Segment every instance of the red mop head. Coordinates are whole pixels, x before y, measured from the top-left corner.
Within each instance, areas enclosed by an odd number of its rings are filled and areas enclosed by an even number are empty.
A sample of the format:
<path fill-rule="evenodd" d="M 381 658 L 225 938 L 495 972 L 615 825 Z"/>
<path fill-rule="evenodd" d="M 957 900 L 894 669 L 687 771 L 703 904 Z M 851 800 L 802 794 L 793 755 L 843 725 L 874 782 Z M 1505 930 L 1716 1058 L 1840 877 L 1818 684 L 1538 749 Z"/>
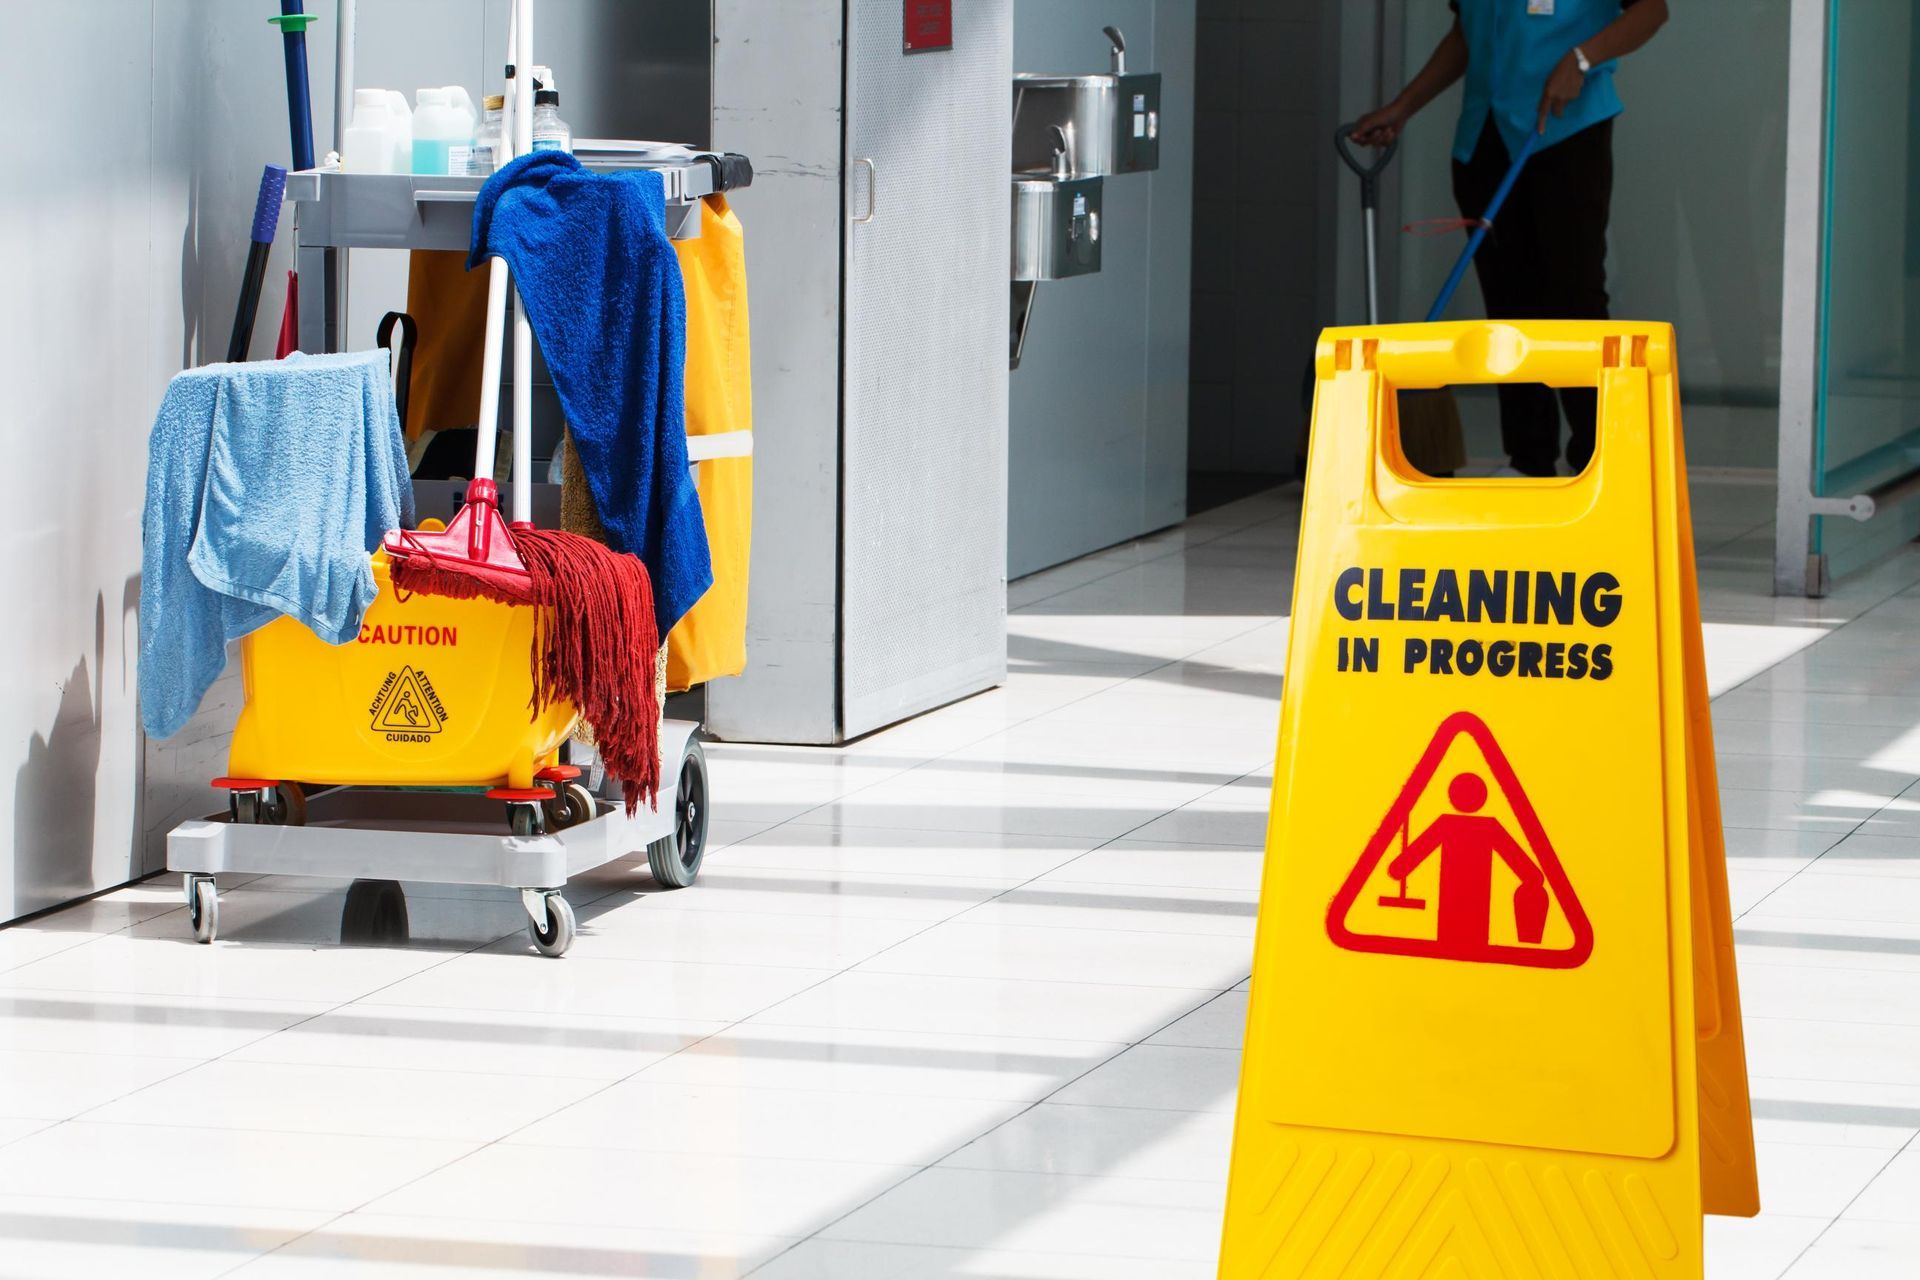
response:
<path fill-rule="evenodd" d="M 643 562 L 580 535 L 516 524 L 510 534 L 530 576 L 535 599 L 543 606 L 533 656 L 534 715 L 554 700 L 569 700 L 593 728 L 598 749 L 608 771 L 622 782 L 629 815 L 642 797 L 656 808 L 661 764 L 658 737 L 660 710 L 654 681 L 659 644 L 649 578 Z"/>
<path fill-rule="evenodd" d="M 607 770 L 622 782 L 630 815 L 641 798 L 656 806 L 660 771 L 655 673 L 659 643 L 648 574 L 642 561 L 582 536 L 520 524 L 508 527 L 499 516 L 495 483 L 480 478 L 470 482 L 466 503 L 442 532 L 396 531 L 386 537 L 391 579 L 397 591 L 540 606 L 531 656 L 533 715 L 558 701 L 570 702 L 593 729 Z"/>
<path fill-rule="evenodd" d="M 498 508 L 498 487 L 489 479 L 470 480 L 464 504 L 444 531 L 397 530 L 389 533 L 383 542 L 389 557 L 391 579 L 399 593 L 420 593 L 459 598 L 482 597 L 509 604 L 535 603 L 533 585 Z"/>

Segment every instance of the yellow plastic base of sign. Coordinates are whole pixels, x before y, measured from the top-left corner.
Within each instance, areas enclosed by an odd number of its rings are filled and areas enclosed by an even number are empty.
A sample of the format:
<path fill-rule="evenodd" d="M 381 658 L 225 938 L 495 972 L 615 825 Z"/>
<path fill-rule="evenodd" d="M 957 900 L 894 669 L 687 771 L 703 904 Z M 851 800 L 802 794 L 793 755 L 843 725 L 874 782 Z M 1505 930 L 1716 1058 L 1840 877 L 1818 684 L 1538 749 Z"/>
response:
<path fill-rule="evenodd" d="M 1698 1278 L 1702 1274 L 1701 1213 L 1757 1213 L 1752 1139 L 1670 327 L 1616 322 L 1467 323 L 1329 329 L 1322 337 L 1274 792 L 1220 1273 L 1223 1277 Z M 1598 450 L 1581 477 L 1536 480 L 1436 480 L 1415 473 L 1397 444 L 1396 390 L 1502 380 L 1598 389 Z"/>

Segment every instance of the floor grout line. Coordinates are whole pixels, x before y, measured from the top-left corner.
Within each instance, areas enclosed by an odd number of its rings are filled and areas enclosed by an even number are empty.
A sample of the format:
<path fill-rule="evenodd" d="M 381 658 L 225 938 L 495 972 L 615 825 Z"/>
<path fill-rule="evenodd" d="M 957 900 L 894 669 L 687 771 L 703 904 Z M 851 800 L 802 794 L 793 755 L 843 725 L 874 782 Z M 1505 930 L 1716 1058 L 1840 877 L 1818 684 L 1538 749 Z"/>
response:
<path fill-rule="evenodd" d="M 1162 554 L 1117 567 L 1112 571 L 1034 599 L 1025 601 L 1015 609 L 1009 610 L 1011 614 L 1029 612 L 1033 606 L 1097 583 L 1146 564 L 1156 563 L 1183 553 L 1191 546 L 1204 546 L 1235 534 L 1242 533 L 1285 518 L 1284 514 L 1265 515 L 1244 525 L 1238 525 L 1192 543 L 1182 541 L 1180 545 L 1172 547 Z M 1143 538 L 1134 539 L 1088 554 L 1101 555 L 1121 548 L 1147 545 L 1156 537 L 1164 536 L 1169 531 L 1163 530 Z M 1229 503 L 1206 514 L 1228 511 L 1241 502 L 1249 501 L 1262 495 L 1257 494 Z M 1016 581 L 1026 581 L 1055 570 L 1043 570 L 1038 573 Z M 1175 529 L 1187 528 L 1187 525 L 1175 525 Z M 1285 488 L 1288 484 L 1284 483 L 1275 488 Z M 1068 564 L 1077 563 L 1069 560 Z"/>
<path fill-rule="evenodd" d="M 1032 1111 L 1074 1084 L 1196 1012 L 1231 992 L 1234 988 L 1228 987 L 1214 994 L 1067 1080 L 1047 1094 L 1022 1108 L 1017 1112 L 955 1147 L 890 1186 L 884 1188 L 819 1226 L 812 1232 L 742 1274 L 749 1277 L 806 1242 L 821 1237 L 822 1233 L 919 1176 L 939 1166 L 954 1155 Z"/>
<path fill-rule="evenodd" d="M 1920 1138 L 1920 1131 L 1916 1131 L 1916 1137 L 1911 1137 L 1897 1150 L 1893 1151 L 1874 1173 L 1861 1186 L 1840 1211 L 1829 1218 L 1812 1240 L 1795 1256 L 1779 1274 L 1782 1280 L 1786 1280 L 1802 1260 L 1806 1258 L 1828 1233 L 1867 1192 L 1871 1190 L 1878 1179 L 1896 1161 L 1915 1145 L 1916 1138 Z"/>
<path fill-rule="evenodd" d="M 1863 826 L 1881 813 L 1887 812 L 1889 806 L 1912 791 L 1920 782 L 1912 784 L 1870 814 L 1864 816 L 1845 831 L 1828 848 L 1788 875 L 1780 884 L 1776 885 L 1736 915 L 1734 919 L 1738 921 L 1759 910 L 1768 901 L 1808 870 L 1817 864 L 1847 839 L 1858 833 Z M 1890 601 L 1901 597 L 1903 591 L 1911 588 L 1910 583 L 1908 588 L 1892 592 L 1880 600 L 1844 622 L 1827 635 L 1806 648 L 1796 652 L 1804 653 L 1821 643 L 1843 632 L 1849 626 L 1867 617 L 1873 612 Z M 1723 692 L 1721 696 L 1741 690 L 1753 681 L 1773 669 L 1771 667 L 1757 673 L 1733 688 Z M 1769 753 L 1763 753 L 1770 759 L 1792 758 L 1796 757 L 1782 757 Z M 1788 828 L 1794 830 L 1804 830 L 1808 828 Z"/>

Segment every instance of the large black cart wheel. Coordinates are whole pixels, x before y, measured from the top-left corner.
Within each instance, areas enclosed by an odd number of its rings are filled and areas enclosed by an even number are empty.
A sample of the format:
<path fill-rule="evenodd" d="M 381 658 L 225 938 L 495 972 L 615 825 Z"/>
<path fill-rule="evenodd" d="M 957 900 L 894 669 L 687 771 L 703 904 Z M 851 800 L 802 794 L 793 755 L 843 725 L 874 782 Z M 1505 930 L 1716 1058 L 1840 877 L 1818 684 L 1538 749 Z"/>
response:
<path fill-rule="evenodd" d="M 650 870 L 661 887 L 671 889 L 687 887 L 694 882 L 703 861 L 707 838 L 709 787 L 704 753 L 698 741 L 690 741 L 682 761 L 674 797 L 675 833 L 652 842 L 647 849 Z"/>
<path fill-rule="evenodd" d="M 406 943 L 410 938 L 410 925 L 406 899 L 401 885 L 397 881 L 360 879 L 352 883 L 347 892 L 341 915 L 341 938 L 343 943 L 365 945 L 393 945 Z"/>

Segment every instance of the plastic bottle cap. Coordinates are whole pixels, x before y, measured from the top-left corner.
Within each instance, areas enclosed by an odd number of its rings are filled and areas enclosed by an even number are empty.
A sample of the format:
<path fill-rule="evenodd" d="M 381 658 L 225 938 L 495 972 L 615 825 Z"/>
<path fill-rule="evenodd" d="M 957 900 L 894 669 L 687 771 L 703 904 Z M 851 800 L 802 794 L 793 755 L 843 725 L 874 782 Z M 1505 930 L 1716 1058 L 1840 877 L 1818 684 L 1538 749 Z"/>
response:
<path fill-rule="evenodd" d="M 558 105 L 560 98 L 559 92 L 553 90 L 537 90 L 535 94 L 536 105 Z"/>
<path fill-rule="evenodd" d="M 504 110 L 505 99 L 503 94 L 491 94 L 483 97 L 483 106 L 486 111 Z"/>
<path fill-rule="evenodd" d="M 451 106 L 450 96 L 444 88 L 419 88 L 416 93 L 416 105 L 423 108 L 430 106 Z"/>
<path fill-rule="evenodd" d="M 356 108 L 366 106 L 377 105 L 383 108 L 387 105 L 387 91 L 380 89 L 361 88 L 356 90 L 354 99 Z"/>

